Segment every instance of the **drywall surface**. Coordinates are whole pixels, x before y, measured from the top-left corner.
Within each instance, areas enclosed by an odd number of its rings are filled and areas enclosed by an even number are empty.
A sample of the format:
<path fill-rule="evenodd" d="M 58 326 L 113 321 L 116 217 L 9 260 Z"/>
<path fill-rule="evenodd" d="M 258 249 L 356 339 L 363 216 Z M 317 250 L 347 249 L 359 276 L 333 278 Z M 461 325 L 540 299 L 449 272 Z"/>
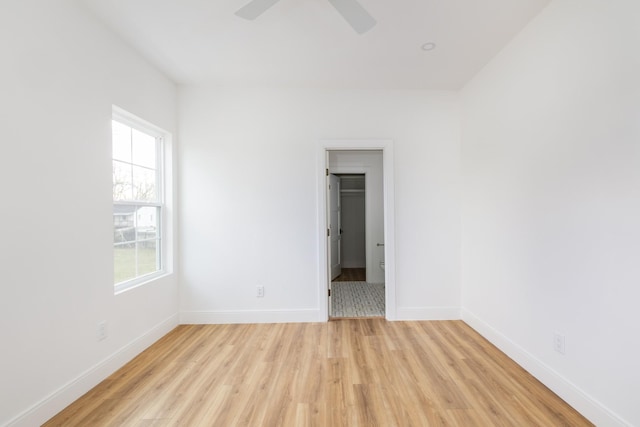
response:
<path fill-rule="evenodd" d="M 0 175 L 3 203 L 0 212 L 0 341 L 2 345 L 0 369 L 0 425 L 39 425 L 82 394 L 142 348 L 177 324 L 177 284 L 173 275 L 116 296 L 113 289 L 112 230 L 111 112 L 113 103 L 175 134 L 175 87 L 76 5 L 75 1 L 9 0 L 3 2 L 0 17 L 0 94 L 0 132 L 1 136 Z M 107 340 L 97 341 L 97 324 L 107 321 Z"/>
<path fill-rule="evenodd" d="M 181 89 L 180 114 L 181 130 L 180 181 L 181 291 L 181 320 L 185 322 L 307 321 L 320 319 L 320 306 L 327 301 L 318 301 L 319 254 L 318 181 L 324 172 L 316 169 L 319 141 L 329 139 L 393 139 L 395 145 L 396 287 L 399 318 L 459 317 L 459 116 L 457 94 L 447 92 L 236 89 L 195 86 Z M 256 298 L 256 286 L 265 286 L 265 297 Z"/>
<path fill-rule="evenodd" d="M 640 425 L 640 371 L 636 365 L 640 357 L 640 316 L 636 307 L 640 297 L 640 113 L 640 2 L 629 0 L 560 0 L 552 2 L 528 27 L 463 90 L 462 165 L 463 174 L 462 281 L 463 318 L 481 330 L 538 377 L 598 425 Z M 554 332 L 565 336 L 565 354 L 554 351 Z"/>

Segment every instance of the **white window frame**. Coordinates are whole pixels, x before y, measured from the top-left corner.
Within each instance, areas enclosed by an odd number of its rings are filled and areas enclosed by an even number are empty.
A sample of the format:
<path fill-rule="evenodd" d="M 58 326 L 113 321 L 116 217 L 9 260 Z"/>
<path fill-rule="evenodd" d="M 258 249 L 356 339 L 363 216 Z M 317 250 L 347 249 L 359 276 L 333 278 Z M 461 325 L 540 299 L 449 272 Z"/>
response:
<path fill-rule="evenodd" d="M 114 284 L 114 290 L 117 294 L 153 281 L 158 278 L 167 275 L 169 271 L 167 267 L 169 263 L 167 239 L 169 222 L 167 216 L 167 193 L 166 189 L 168 166 L 166 160 L 166 146 L 170 138 L 170 134 L 162 129 L 118 107 L 113 106 L 112 113 L 112 121 L 116 121 L 151 136 L 156 139 L 156 183 L 157 201 L 152 202 L 140 201 L 112 201 L 113 205 L 138 207 L 143 206 L 159 207 L 157 238 L 156 244 L 159 269 L 151 273 L 140 275 L 128 280 Z M 115 266 L 115 252 L 113 252 L 112 262 Z M 112 242 L 112 250 L 115 250 L 115 242 Z"/>

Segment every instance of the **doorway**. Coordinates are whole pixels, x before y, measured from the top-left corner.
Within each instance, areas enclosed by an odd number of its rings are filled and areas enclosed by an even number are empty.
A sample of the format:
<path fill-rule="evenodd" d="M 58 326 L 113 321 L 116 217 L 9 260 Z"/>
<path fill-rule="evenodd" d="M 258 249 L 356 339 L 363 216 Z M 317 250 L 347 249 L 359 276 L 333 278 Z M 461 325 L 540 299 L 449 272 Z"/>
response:
<path fill-rule="evenodd" d="M 366 235 L 365 174 L 337 174 L 329 173 L 329 221 L 331 253 L 331 281 L 366 281 Z"/>
<path fill-rule="evenodd" d="M 365 212 L 366 208 L 365 199 L 366 189 L 365 174 L 337 174 L 336 176 L 339 180 L 339 194 L 340 244 L 341 275 L 332 278 L 333 281 L 366 281 L 366 216 Z"/>
<path fill-rule="evenodd" d="M 318 254 L 319 258 L 318 269 L 318 282 L 319 320 L 325 321 L 329 320 L 331 300 L 329 296 L 331 281 L 329 260 L 330 252 L 328 232 L 329 228 L 327 180 L 329 173 L 329 152 L 338 152 L 351 151 L 354 161 L 349 166 L 353 170 L 333 170 L 337 173 L 358 173 L 368 175 L 366 170 L 358 160 L 357 152 L 362 152 L 374 150 L 380 152 L 382 156 L 383 183 L 382 196 L 382 208 L 379 213 L 383 219 L 383 236 L 376 236 L 379 240 L 367 238 L 373 245 L 366 243 L 367 262 L 366 275 L 372 274 L 374 260 L 373 253 L 377 251 L 380 261 L 384 261 L 384 271 L 378 266 L 378 272 L 383 276 L 385 307 L 385 319 L 390 320 L 396 320 L 395 252 L 395 214 L 394 207 L 395 203 L 394 184 L 394 144 L 393 140 L 377 139 L 363 139 L 361 140 L 320 140 L 317 147 L 317 154 L 318 240 Z M 364 203 L 371 202 L 369 197 Z M 385 246 L 377 246 L 378 242 Z"/>
<path fill-rule="evenodd" d="M 329 287 L 329 317 L 334 318 L 357 317 L 385 317 L 384 226 L 384 185 L 383 154 L 382 150 L 328 150 L 327 155 L 327 187 L 328 253 L 330 278 Z"/>

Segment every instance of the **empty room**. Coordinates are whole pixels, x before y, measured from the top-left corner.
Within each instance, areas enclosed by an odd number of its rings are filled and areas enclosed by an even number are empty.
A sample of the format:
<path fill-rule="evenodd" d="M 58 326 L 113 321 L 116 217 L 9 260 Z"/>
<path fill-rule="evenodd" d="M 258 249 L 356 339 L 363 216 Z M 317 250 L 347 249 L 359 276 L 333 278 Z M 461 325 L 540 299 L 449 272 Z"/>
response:
<path fill-rule="evenodd" d="M 0 107 L 2 208 L 0 212 L 0 426 L 200 425 L 295 426 L 475 426 L 640 426 L 640 286 L 640 3 L 636 0 L 135 0 L 1 0 L 0 5 Z M 354 283 L 353 297 L 343 298 L 335 292 Z"/>

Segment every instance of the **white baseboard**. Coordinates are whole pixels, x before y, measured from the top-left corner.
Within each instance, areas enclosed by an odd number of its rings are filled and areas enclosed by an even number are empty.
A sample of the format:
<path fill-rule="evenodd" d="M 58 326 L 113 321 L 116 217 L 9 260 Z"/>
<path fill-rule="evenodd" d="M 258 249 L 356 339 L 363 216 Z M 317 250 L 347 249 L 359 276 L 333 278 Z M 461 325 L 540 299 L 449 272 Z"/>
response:
<path fill-rule="evenodd" d="M 175 314 L 161 322 L 141 336 L 87 370 L 45 398 L 11 420 L 7 425 L 13 427 L 31 427 L 37 425 L 41 425 L 102 381 L 173 329 L 178 325 L 178 315 Z"/>
<path fill-rule="evenodd" d="M 597 426 L 626 427 L 632 427 L 630 424 L 565 378 L 560 374 L 528 352 L 497 330 L 467 310 L 462 308 L 462 320 L 474 329 L 512 359 Z"/>
<path fill-rule="evenodd" d="M 396 320 L 400 321 L 421 320 L 460 320 L 460 307 L 444 307 L 398 307 L 396 311 Z"/>
<path fill-rule="evenodd" d="M 300 309 L 298 310 L 228 310 L 202 311 L 180 312 L 180 324 L 235 324 L 258 323 L 299 323 L 318 322 L 321 318 L 319 309 Z"/>

